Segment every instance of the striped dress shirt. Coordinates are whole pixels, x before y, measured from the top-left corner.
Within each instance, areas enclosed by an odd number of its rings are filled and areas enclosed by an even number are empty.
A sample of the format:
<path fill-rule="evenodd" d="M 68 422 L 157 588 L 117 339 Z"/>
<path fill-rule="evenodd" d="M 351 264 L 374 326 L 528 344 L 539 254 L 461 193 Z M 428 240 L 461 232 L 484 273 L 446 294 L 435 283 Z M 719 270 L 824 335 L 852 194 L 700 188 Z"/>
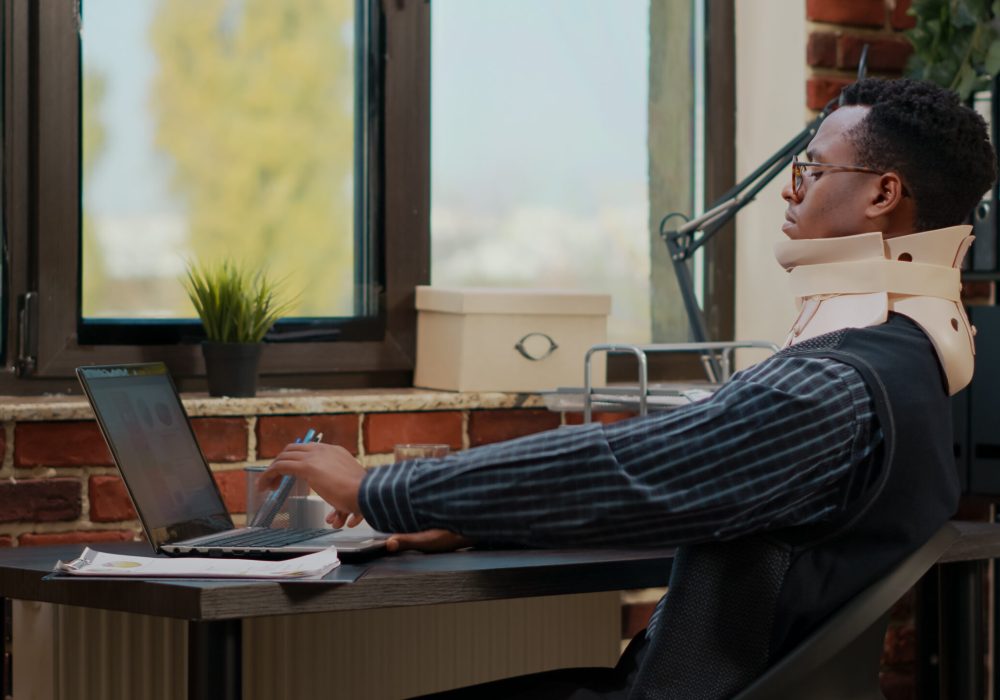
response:
<path fill-rule="evenodd" d="M 867 386 L 854 368 L 834 360 L 779 354 L 735 375 L 711 397 L 684 407 L 608 425 L 594 423 L 558 429 L 455 453 L 443 458 L 414 460 L 369 470 L 360 487 L 360 509 L 373 527 L 384 532 L 410 532 L 441 527 L 483 542 L 537 546 L 638 545 L 664 546 L 730 538 L 774 528 L 815 523 L 841 512 L 876 476 L 881 433 Z"/>

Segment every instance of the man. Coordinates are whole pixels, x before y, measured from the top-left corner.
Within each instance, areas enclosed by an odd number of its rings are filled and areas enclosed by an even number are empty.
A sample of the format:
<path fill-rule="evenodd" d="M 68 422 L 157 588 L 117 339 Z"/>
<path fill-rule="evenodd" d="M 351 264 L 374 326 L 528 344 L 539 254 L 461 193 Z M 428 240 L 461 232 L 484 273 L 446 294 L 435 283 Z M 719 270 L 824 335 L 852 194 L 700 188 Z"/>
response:
<path fill-rule="evenodd" d="M 841 107 L 824 121 L 782 194 L 788 205 L 778 256 L 799 296 L 800 312 L 784 351 L 736 375 L 710 398 L 677 410 L 613 424 L 565 428 L 432 460 L 416 460 L 365 472 L 343 448 L 323 445 L 291 445 L 271 464 L 265 482 L 290 473 L 303 478 L 336 509 L 335 526 L 363 515 L 379 530 L 401 533 L 391 546 L 448 549 L 470 541 L 547 545 L 680 545 L 668 593 L 615 668 L 556 672 L 488 684 L 446 697 L 728 698 L 782 657 L 828 616 L 927 540 L 952 514 L 959 498 L 953 459 L 948 396 L 963 387 L 972 375 L 972 334 L 958 299 L 958 266 L 970 241 L 963 221 L 996 177 L 995 160 L 982 119 L 943 89 L 912 81 L 864 80 L 845 89 Z"/>

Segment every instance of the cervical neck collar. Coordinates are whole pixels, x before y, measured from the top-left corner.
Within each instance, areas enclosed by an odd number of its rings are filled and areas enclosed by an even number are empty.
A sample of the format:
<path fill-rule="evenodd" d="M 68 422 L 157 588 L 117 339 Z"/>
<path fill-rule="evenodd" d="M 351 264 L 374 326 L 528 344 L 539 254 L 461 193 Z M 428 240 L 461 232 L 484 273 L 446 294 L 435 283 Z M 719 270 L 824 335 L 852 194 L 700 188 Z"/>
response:
<path fill-rule="evenodd" d="M 930 338 L 945 374 L 949 394 L 954 395 L 970 382 L 973 370 L 975 329 L 971 327 L 960 300 L 961 284 L 959 266 L 973 239 L 970 226 L 957 226 L 885 239 L 877 232 L 827 239 L 785 240 L 776 244 L 775 253 L 779 263 L 787 270 L 800 312 L 785 342 L 785 347 L 838 329 L 867 327 L 886 323 L 890 311 L 907 316 L 919 325 Z"/>

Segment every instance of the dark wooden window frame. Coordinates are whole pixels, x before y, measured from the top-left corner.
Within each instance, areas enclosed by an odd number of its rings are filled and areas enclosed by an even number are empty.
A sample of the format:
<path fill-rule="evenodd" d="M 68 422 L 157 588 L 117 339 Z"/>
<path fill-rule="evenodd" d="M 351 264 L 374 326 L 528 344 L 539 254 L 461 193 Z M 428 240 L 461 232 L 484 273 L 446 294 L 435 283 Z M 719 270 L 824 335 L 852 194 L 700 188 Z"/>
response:
<path fill-rule="evenodd" d="M 0 394 L 77 390 L 73 369 L 84 364 L 164 360 L 184 389 L 199 389 L 204 369 L 198 344 L 130 345 L 85 345 L 78 343 L 80 178 L 78 9 L 75 0 L 3 0 L 4 153 L 3 176 L 5 246 L 3 312 L 5 376 L 0 376 Z M 368 175 L 372 193 L 368 215 L 383 256 L 379 307 L 385 330 L 380 339 L 268 344 L 261 363 L 262 385 L 324 387 L 404 386 L 411 383 L 415 356 L 416 313 L 413 306 L 415 286 L 429 283 L 430 135 L 430 9 L 428 0 L 376 0 L 382 54 L 370 57 L 382 90 L 379 142 L 371 145 Z"/>
<path fill-rule="evenodd" d="M 706 63 L 705 186 L 705 200 L 703 204 L 706 208 L 736 183 L 735 152 L 736 110 L 735 71 L 735 14 L 733 0 L 707 0 L 706 5 Z M 705 314 L 710 336 L 716 340 L 733 340 L 735 332 L 735 218 L 717 234 L 705 247 L 706 255 Z"/>

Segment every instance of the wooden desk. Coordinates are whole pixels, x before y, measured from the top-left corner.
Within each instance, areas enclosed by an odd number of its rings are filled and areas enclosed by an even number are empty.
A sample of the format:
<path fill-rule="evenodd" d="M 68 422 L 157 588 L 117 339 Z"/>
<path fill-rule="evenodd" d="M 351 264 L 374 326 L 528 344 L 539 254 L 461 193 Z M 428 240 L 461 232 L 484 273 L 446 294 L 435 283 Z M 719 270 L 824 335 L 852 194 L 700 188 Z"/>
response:
<path fill-rule="evenodd" d="M 190 697 L 240 698 L 241 688 L 243 620 L 269 616 L 406 607 L 663 586 L 668 579 L 673 549 L 643 550 L 557 550 L 471 551 L 429 556 L 410 553 L 342 566 L 339 575 L 361 574 L 356 582 L 347 584 L 298 582 L 91 580 L 42 580 L 57 559 L 76 556 L 79 545 L 0 550 L 0 597 L 151 615 L 188 621 L 188 686 Z M 985 523 L 956 523 L 962 535 L 940 560 L 942 575 L 947 574 L 941 593 L 945 638 L 927 653 L 939 658 L 946 677 L 940 680 L 948 698 L 979 698 L 982 685 L 975 679 L 982 675 L 982 566 L 985 560 L 1000 557 L 1000 525 Z M 149 554 L 144 545 L 101 545 L 103 549 Z"/>
<path fill-rule="evenodd" d="M 241 654 L 242 620 L 262 616 L 387 608 L 666 586 L 674 550 L 546 550 L 468 551 L 430 556 L 412 553 L 383 557 L 359 564 L 343 563 L 339 575 L 361 574 L 354 583 L 296 582 L 97 580 L 42 580 L 57 560 L 78 556 L 80 545 L 0 550 L 0 597 L 119 611 L 188 620 L 188 691 L 191 698 L 240 698 L 242 678 Z M 148 554 L 146 545 L 132 544 L 114 546 L 114 550 Z"/>

